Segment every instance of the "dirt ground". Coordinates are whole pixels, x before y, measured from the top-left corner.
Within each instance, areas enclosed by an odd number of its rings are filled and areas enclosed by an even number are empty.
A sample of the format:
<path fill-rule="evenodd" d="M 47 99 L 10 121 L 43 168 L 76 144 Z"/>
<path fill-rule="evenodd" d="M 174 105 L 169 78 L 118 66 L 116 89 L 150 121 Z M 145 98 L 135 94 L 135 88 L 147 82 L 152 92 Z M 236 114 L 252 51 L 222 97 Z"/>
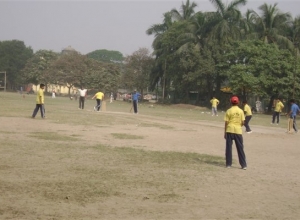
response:
<path fill-rule="evenodd" d="M 91 203 L 80 205 L 67 202 L 62 202 L 54 204 L 37 198 L 29 192 L 24 192 L 14 189 L 17 193 L 12 195 L 5 193 L 5 188 L 9 189 L 9 181 L 16 181 L 31 182 L 25 178 L 32 170 L 17 170 L 33 161 L 16 160 L 16 156 L 6 148 L 1 150 L 0 159 L 1 190 L 4 194 L 0 195 L 0 219 L 7 219 L 300 219 L 300 177 L 299 173 L 300 161 L 299 134 L 286 134 L 284 128 L 256 126 L 252 125 L 253 134 L 243 134 L 248 167 L 246 171 L 240 169 L 238 162 L 230 169 L 223 167 L 217 167 L 218 172 L 203 176 L 199 176 L 199 185 L 192 190 L 175 192 L 183 196 L 181 200 L 168 202 L 158 203 L 139 194 L 139 189 L 122 189 L 128 195 L 132 193 L 134 197 L 113 197 L 99 203 Z M 7 117 L 0 117 L 2 139 L 13 134 L 15 139 L 24 140 L 30 138 L 25 134 L 42 131 L 53 132 L 59 131 L 63 134 L 79 137 L 86 147 L 100 144 L 118 147 L 131 146 L 148 151 L 166 151 L 189 152 L 219 156 L 224 156 L 225 148 L 225 142 L 223 136 L 223 124 L 218 122 L 192 121 L 187 122 L 182 120 L 164 119 L 140 114 L 130 116 L 135 118 L 136 123 L 110 126 L 93 126 L 60 124 L 50 119 L 43 120 L 39 119 Z M 143 139 L 123 139 L 111 138 L 111 133 L 126 133 L 143 136 Z M 146 123 L 151 124 L 159 123 L 169 127 L 171 129 L 161 129 L 154 126 L 142 126 Z M 128 116 L 129 113 L 100 112 L 109 115 L 115 114 Z M 52 171 L 43 166 L 43 170 L 54 176 Z M 237 154 L 234 147 L 233 158 L 237 161 Z M 18 155 L 18 150 L 13 151 Z M 59 169 L 59 163 L 55 169 Z M 22 141 L 19 146 L 22 148 Z"/>

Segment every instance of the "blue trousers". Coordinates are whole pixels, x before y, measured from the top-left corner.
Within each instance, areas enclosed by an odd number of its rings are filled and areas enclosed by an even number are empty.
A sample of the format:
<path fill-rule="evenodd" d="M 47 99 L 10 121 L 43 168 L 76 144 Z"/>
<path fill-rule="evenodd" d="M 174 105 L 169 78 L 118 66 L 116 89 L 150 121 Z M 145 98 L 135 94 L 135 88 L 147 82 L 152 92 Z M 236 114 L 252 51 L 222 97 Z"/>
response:
<path fill-rule="evenodd" d="M 236 147 L 240 164 L 242 168 L 247 167 L 246 158 L 244 151 L 243 138 L 241 134 L 227 133 L 226 134 L 226 153 L 225 151 L 226 159 L 226 166 L 231 166 L 232 164 L 232 146 L 234 140 Z"/>
<path fill-rule="evenodd" d="M 45 109 L 43 104 L 36 104 L 36 106 L 33 112 L 32 117 L 32 118 L 36 118 L 35 117 L 39 110 L 40 110 L 41 114 L 41 117 L 44 118 L 45 118 Z"/>

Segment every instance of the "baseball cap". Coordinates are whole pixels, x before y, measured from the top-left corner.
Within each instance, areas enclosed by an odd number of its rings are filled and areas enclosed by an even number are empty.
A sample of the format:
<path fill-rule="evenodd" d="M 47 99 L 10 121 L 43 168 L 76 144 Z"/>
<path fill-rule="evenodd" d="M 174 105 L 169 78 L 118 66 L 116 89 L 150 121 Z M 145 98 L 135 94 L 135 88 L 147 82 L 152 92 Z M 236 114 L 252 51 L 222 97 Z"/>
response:
<path fill-rule="evenodd" d="M 232 104 L 238 104 L 239 102 L 239 100 L 237 96 L 233 96 L 230 100 Z"/>

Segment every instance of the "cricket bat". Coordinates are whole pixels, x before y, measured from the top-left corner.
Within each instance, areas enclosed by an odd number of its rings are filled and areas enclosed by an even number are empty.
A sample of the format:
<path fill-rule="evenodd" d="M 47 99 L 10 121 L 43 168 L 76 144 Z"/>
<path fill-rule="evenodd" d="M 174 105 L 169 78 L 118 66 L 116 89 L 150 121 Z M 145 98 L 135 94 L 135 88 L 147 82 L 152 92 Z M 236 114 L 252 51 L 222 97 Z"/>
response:
<path fill-rule="evenodd" d="M 103 101 L 102 104 L 102 111 L 106 111 L 106 101 Z"/>
<path fill-rule="evenodd" d="M 289 117 L 288 118 L 288 124 L 287 131 L 288 133 L 292 133 L 293 127 L 293 119 Z"/>

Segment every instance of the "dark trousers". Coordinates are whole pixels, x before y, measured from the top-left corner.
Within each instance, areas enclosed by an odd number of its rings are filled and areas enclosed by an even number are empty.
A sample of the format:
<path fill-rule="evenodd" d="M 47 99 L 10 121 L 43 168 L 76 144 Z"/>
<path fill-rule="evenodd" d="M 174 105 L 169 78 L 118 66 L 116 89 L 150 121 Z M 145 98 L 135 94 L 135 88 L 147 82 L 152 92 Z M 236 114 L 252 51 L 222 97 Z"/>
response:
<path fill-rule="evenodd" d="M 279 122 L 279 112 L 274 111 L 273 114 L 272 119 L 272 123 L 275 123 L 275 118 L 277 118 L 277 125 Z"/>
<path fill-rule="evenodd" d="M 79 107 L 80 109 L 84 109 L 84 107 L 85 97 L 80 96 L 79 101 Z"/>
<path fill-rule="evenodd" d="M 96 101 L 97 105 L 95 106 L 98 112 L 99 110 L 100 112 L 101 104 L 101 99 L 96 99 Z"/>
<path fill-rule="evenodd" d="M 233 140 L 234 140 L 236 147 L 240 164 L 242 168 L 247 167 L 246 158 L 244 151 L 243 138 L 241 134 L 226 133 L 226 153 L 225 151 L 226 159 L 226 166 L 231 166 L 232 164 L 232 148 Z"/>
<path fill-rule="evenodd" d="M 252 116 L 250 115 L 251 116 L 246 116 L 245 118 L 244 125 L 246 128 L 246 132 L 250 132 L 251 130 L 249 124 L 250 119 L 251 121 Z"/>
<path fill-rule="evenodd" d="M 44 118 L 45 118 L 45 109 L 43 104 L 36 104 L 36 106 L 33 112 L 32 117 L 33 119 L 35 117 L 39 110 L 40 110 L 41 114 L 41 117 Z"/>
<path fill-rule="evenodd" d="M 134 113 L 137 113 L 138 111 L 138 106 L 137 108 L 138 101 L 137 100 L 133 100 L 133 103 Z"/>
<path fill-rule="evenodd" d="M 291 119 L 293 119 L 293 129 L 296 131 L 294 132 L 298 132 L 296 121 L 296 116 L 290 116 Z"/>

